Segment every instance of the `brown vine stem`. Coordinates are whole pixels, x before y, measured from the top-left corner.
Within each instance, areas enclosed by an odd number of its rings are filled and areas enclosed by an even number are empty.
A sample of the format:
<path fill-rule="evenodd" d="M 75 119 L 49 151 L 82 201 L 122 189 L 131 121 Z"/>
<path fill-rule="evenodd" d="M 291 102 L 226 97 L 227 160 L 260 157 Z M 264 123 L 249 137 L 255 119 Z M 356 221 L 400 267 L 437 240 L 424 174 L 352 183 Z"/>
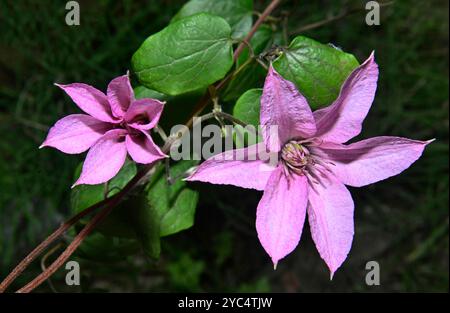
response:
<path fill-rule="evenodd" d="M 234 53 L 234 60 L 236 61 L 239 56 L 242 52 L 246 45 L 245 42 L 250 42 L 250 40 L 260 26 L 272 12 L 279 4 L 282 0 L 272 0 L 271 3 L 270 3 L 259 17 L 243 41 L 237 48 Z"/>
<path fill-rule="evenodd" d="M 25 286 L 16 292 L 23 293 L 30 292 L 41 284 L 60 268 L 79 246 L 88 235 L 94 230 L 96 226 L 106 218 L 112 210 L 121 200 L 152 168 L 155 164 L 150 164 L 137 173 L 133 179 L 117 194 L 98 203 L 86 209 L 75 216 L 65 223 L 53 233 L 37 247 L 23 260 L 19 264 L 7 277 L 0 285 L 0 292 L 4 292 L 7 287 L 17 278 L 36 257 L 42 253 L 45 249 L 49 245 L 83 217 L 101 207 L 107 205 L 99 212 L 92 219 L 78 234 L 71 243 L 50 266 L 33 280 Z M 236 60 L 242 52 L 246 45 L 259 27 L 277 6 L 282 0 L 272 0 L 255 23 L 249 33 L 244 40 L 238 47 L 234 53 L 234 60 Z M 195 118 L 200 114 L 209 103 L 211 99 L 209 93 L 206 93 L 201 99 L 194 110 L 194 112 L 186 124 L 188 129 L 192 126 Z M 168 153 L 172 144 L 175 139 L 169 138 L 162 150 L 164 153 Z M 224 84 L 219 83 L 222 87 Z"/>
<path fill-rule="evenodd" d="M 110 201 L 106 207 L 94 216 L 90 222 L 83 228 L 69 245 L 53 263 L 43 272 L 32 281 L 16 292 L 25 293 L 30 292 L 51 276 L 58 268 L 62 266 L 65 262 L 79 246 L 88 235 L 94 230 L 97 225 L 107 217 L 112 210 L 123 198 L 146 174 L 154 165 L 150 164 L 136 174 L 130 182 L 118 193 L 109 199 Z"/>
<path fill-rule="evenodd" d="M 79 246 L 83 241 L 95 228 L 100 222 L 106 218 L 118 202 L 120 201 L 121 197 L 117 197 L 116 200 L 112 201 L 106 208 L 98 213 L 80 232 L 74 239 L 70 244 L 50 266 L 33 280 L 25 286 L 17 291 L 19 293 L 27 293 L 31 291 L 40 285 L 59 269 L 72 254 Z"/>
<path fill-rule="evenodd" d="M 108 202 L 112 198 L 108 198 L 101 201 L 86 209 L 74 216 L 70 219 L 64 223 L 54 232 L 43 241 L 13 269 L 13 270 L 3 281 L 0 285 L 0 293 L 5 291 L 8 286 L 14 281 L 16 277 L 20 275 L 32 261 L 44 251 L 46 247 L 50 245 L 54 241 L 67 231 L 67 230 L 81 219 L 92 212 L 101 207 Z"/>

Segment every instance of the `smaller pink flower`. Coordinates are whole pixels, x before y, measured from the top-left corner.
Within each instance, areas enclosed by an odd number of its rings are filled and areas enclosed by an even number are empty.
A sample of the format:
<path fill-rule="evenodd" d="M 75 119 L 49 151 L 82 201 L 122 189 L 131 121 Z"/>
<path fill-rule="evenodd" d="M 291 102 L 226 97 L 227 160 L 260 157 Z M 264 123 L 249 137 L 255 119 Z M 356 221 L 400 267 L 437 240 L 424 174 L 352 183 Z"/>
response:
<path fill-rule="evenodd" d="M 84 163 L 80 177 L 72 187 L 81 184 L 98 184 L 106 182 L 115 176 L 123 165 L 128 153 L 136 163 L 148 164 L 167 157 L 153 141 L 148 131 L 156 126 L 159 120 L 165 103 L 158 100 L 149 98 L 136 100 L 127 74 L 111 80 L 107 89 L 107 95 L 93 87 L 82 83 L 76 83 L 65 85 L 55 84 L 65 91 L 78 106 L 82 110 L 88 114 L 77 114 L 69 115 L 59 120 L 50 130 L 45 141 L 39 148 L 49 146 L 69 154 L 77 154 L 89 150 Z"/>

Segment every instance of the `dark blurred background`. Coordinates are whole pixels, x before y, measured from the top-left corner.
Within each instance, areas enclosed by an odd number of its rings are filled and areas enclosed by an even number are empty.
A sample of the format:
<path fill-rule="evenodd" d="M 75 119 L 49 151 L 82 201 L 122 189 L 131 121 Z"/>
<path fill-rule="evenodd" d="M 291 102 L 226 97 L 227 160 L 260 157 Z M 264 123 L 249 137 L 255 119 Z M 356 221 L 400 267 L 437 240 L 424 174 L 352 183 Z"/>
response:
<path fill-rule="evenodd" d="M 349 257 L 330 282 L 326 266 L 316 251 L 308 230 L 304 230 L 300 246 L 273 271 L 271 262 L 258 242 L 254 225 L 255 211 L 261 193 L 237 188 L 200 184 L 192 185 L 201 192 L 194 228 L 162 240 L 162 256 L 158 264 L 150 264 L 140 255 L 105 263 L 79 259 L 83 274 L 81 288 L 68 288 L 64 283 L 63 273 L 57 273 L 50 283 L 43 284 L 37 291 L 264 291 L 308 292 L 313 291 L 343 292 L 358 291 L 376 292 L 449 291 L 448 142 L 449 123 L 448 98 L 448 0 L 396 1 L 381 8 L 381 26 L 365 25 L 364 1 L 304 1 L 286 0 L 273 16 L 289 12 L 289 31 L 314 38 L 324 43 L 331 43 L 357 56 L 361 62 L 374 50 L 380 67 L 380 77 L 377 97 L 359 139 L 377 135 L 393 135 L 422 140 L 437 138 L 426 150 L 422 158 L 401 175 L 362 189 L 351 189 L 356 205 L 355 215 L 356 233 Z M 4 277 L 33 247 L 70 216 L 69 199 L 74 170 L 84 156 L 69 156 L 52 149 L 37 150 L 50 125 L 63 116 L 77 111 L 77 107 L 54 86 L 54 82 L 84 82 L 105 90 L 108 81 L 130 69 L 130 58 L 146 37 L 163 28 L 185 1 L 79 1 L 81 9 L 81 26 L 70 27 L 65 24 L 65 1 L 23 1 L 1 0 L 0 8 L 0 277 Z M 365 285 L 366 261 L 377 260 L 381 269 L 381 286 Z M 41 270 L 37 261 L 16 283 L 15 287 L 24 284 Z M 303 26 L 328 19 L 326 26 L 310 28 Z M 261 11 L 268 1 L 255 1 L 256 10 Z"/>

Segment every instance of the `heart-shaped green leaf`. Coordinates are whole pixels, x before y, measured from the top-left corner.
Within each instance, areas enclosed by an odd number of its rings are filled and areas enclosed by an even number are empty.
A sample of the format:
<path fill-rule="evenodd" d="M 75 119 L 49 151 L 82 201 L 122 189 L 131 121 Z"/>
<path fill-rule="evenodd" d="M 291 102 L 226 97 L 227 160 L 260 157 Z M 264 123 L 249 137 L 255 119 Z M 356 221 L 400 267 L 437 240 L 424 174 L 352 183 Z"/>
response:
<path fill-rule="evenodd" d="M 140 245 L 146 256 L 154 260 L 158 258 L 161 250 L 159 231 L 159 218 L 157 212 L 149 205 L 145 196 L 139 196 L 133 195 L 121 203 L 118 207 L 114 208 L 112 213 L 98 227 L 98 232 L 91 235 L 85 243 L 83 243 L 80 256 L 85 258 L 105 261 L 108 260 L 117 260 L 118 254 L 123 256 L 136 253 Z"/>
<path fill-rule="evenodd" d="M 170 99 L 171 97 L 157 91 L 147 88 L 141 85 L 134 88 L 135 99 L 139 99 L 148 98 L 157 99 L 162 101 L 166 101 Z"/>
<path fill-rule="evenodd" d="M 191 0 L 186 3 L 174 17 L 171 21 L 176 21 L 182 18 L 198 13 L 204 12 L 220 16 L 228 22 L 232 29 L 232 37 L 238 39 L 243 39 L 250 30 L 252 25 L 253 5 L 253 0 Z"/>
<path fill-rule="evenodd" d="M 128 212 L 126 212 L 126 221 L 134 232 L 146 255 L 152 259 L 156 259 L 159 258 L 160 252 L 160 221 L 157 210 L 149 205 L 148 201 L 144 195 L 138 195 L 127 200 L 127 205 Z"/>
<path fill-rule="evenodd" d="M 168 95 L 176 95 L 206 87 L 224 77 L 233 64 L 232 50 L 231 29 L 227 22 L 221 17 L 205 13 L 202 13 L 183 18 L 171 24 L 159 32 L 147 38 L 141 46 L 134 54 L 132 58 L 132 67 L 142 85 Z"/>
<path fill-rule="evenodd" d="M 233 109 L 233 116 L 248 124 L 250 124 L 256 127 L 259 125 L 260 113 L 260 99 L 262 95 L 262 89 L 250 89 L 243 94 L 237 101 Z"/>
<path fill-rule="evenodd" d="M 197 161 L 180 161 L 170 168 L 170 175 L 177 180 L 174 184 L 169 184 L 162 166 L 160 167 L 158 172 L 154 174 L 147 188 L 147 198 L 150 204 L 156 211 L 160 219 L 160 235 L 165 236 L 173 234 L 191 227 L 194 223 L 194 217 L 198 199 L 198 193 L 186 186 L 186 182 L 182 181 L 180 175 L 193 166 L 197 164 Z"/>
<path fill-rule="evenodd" d="M 128 241 L 122 241 L 132 243 L 137 241 L 140 245 L 147 256 L 152 259 L 158 259 L 160 252 L 160 219 L 156 210 L 148 204 L 146 197 L 142 195 L 132 195 L 122 202 L 119 206 L 115 207 L 108 217 L 98 227 L 98 231 L 108 238 L 132 239 Z"/>
<path fill-rule="evenodd" d="M 106 236 L 99 232 L 94 232 L 85 239 L 76 252 L 77 256 L 89 260 L 103 262 L 107 262 L 123 260 L 127 256 L 135 254 L 139 251 L 139 245 L 136 240 Z"/>
<path fill-rule="evenodd" d="M 262 89 L 250 89 L 243 94 L 237 101 L 233 109 L 233 116 L 234 116 L 245 123 L 256 127 L 254 130 L 258 129 L 260 117 L 260 100 L 262 93 Z M 239 125 L 235 125 L 235 130 L 234 139 L 237 147 L 240 148 L 254 143 L 261 142 L 262 139 L 260 135 L 256 138 L 254 133 L 248 131 L 243 127 Z"/>
<path fill-rule="evenodd" d="M 325 45 L 304 36 L 298 36 L 293 40 L 289 46 L 273 64 L 274 68 L 286 79 L 295 83 L 300 92 L 307 98 L 309 103 L 314 110 L 332 103 L 338 96 L 341 86 L 352 70 L 360 64 L 352 54 L 346 53 L 330 45 Z"/>

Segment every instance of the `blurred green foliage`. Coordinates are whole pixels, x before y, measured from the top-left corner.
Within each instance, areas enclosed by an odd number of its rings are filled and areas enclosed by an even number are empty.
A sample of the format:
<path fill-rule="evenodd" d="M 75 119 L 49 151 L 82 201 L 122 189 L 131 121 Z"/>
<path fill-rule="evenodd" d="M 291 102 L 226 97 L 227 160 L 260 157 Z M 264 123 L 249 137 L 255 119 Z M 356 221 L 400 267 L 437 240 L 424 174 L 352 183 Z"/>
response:
<path fill-rule="evenodd" d="M 367 291 L 448 291 L 448 193 L 449 189 L 448 168 L 449 156 L 448 133 L 448 2 L 443 0 L 419 1 L 396 0 L 393 4 L 381 8 L 381 26 L 366 26 L 363 2 L 358 0 L 316 1 L 286 0 L 274 15 L 279 17 L 288 14 L 287 24 L 291 39 L 300 34 L 341 47 L 363 61 L 374 49 L 380 68 L 380 79 L 376 99 L 360 138 L 378 135 L 393 135 L 419 139 L 438 138 L 427 150 L 422 158 L 402 175 L 363 189 L 351 189 L 356 205 L 356 233 L 352 250 L 347 261 L 330 283 L 326 267 L 315 250 L 307 228 L 297 251 L 282 261 L 275 272 L 257 239 L 254 225 L 255 211 L 261 193 L 242 189 L 204 184 L 190 184 L 201 193 L 193 228 L 163 240 L 161 260 L 151 264 L 143 255 L 121 259 L 105 265 L 97 260 L 80 259 L 83 277 L 81 289 L 71 289 L 63 284 L 62 270 L 51 280 L 58 291 Z M 131 56 L 148 36 L 166 26 L 185 1 L 174 0 L 156 1 L 80 1 L 82 25 L 69 27 L 64 23 L 65 1 L 0 1 L 0 156 L 0 277 L 4 277 L 21 258 L 63 221 L 69 217 L 70 186 L 73 182 L 73 172 L 83 156 L 68 156 L 51 149 L 37 150 L 49 127 L 61 116 L 78 111 L 76 106 L 51 84 L 81 81 L 104 90 L 110 79 L 129 70 Z M 379 261 L 381 268 L 381 286 L 371 287 L 364 285 L 365 263 L 371 260 Z M 340 15 L 345 16 L 321 27 L 302 31 L 303 26 Z M 41 270 L 36 263 L 13 287 L 23 284 Z M 255 1 L 255 9 L 261 12 L 266 1 Z M 165 114 L 180 114 L 176 108 L 169 108 Z M 37 291 L 50 291 L 50 285 L 44 284 Z M 345 11 L 354 9 L 358 12 L 346 16 Z M 189 111 L 188 103 L 183 103 L 183 110 Z"/>

